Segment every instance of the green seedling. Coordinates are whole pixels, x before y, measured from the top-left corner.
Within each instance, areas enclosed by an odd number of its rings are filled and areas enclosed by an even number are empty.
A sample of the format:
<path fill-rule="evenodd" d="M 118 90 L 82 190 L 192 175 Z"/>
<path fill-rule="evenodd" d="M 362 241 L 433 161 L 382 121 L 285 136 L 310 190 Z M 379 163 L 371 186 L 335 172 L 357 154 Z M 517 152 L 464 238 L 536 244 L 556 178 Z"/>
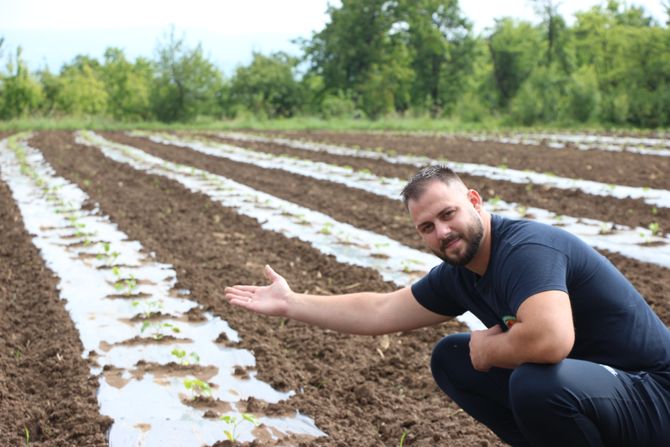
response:
<path fill-rule="evenodd" d="M 331 228 L 332 230 L 333 223 L 331 222 L 325 222 L 322 227 L 319 231 L 319 233 L 326 235 L 331 235 L 332 233 Z"/>
<path fill-rule="evenodd" d="M 178 360 L 179 365 L 188 366 L 192 363 L 196 364 L 200 362 L 200 357 L 196 352 L 192 352 L 187 355 L 186 351 L 178 348 L 174 348 L 171 352 L 171 355 L 175 356 Z"/>
<path fill-rule="evenodd" d="M 151 337 L 156 340 L 160 340 L 166 336 L 165 332 L 180 333 L 181 329 L 177 326 L 171 323 L 167 322 L 152 322 L 148 320 L 144 320 L 141 329 L 141 333 L 144 333 L 147 329 L 151 329 Z"/>
<path fill-rule="evenodd" d="M 258 420 L 252 415 L 248 413 L 241 413 L 239 418 L 234 415 L 222 415 L 219 419 L 226 423 L 228 428 L 223 430 L 228 440 L 232 442 L 235 442 L 237 438 L 237 431 L 240 425 L 245 421 L 252 423 L 255 426 L 259 426 L 260 424 Z"/>
<path fill-rule="evenodd" d="M 131 274 L 129 278 L 125 278 L 117 280 L 114 284 L 114 288 L 118 291 L 123 291 L 124 295 L 129 296 L 137 289 L 138 283 L 134 276 Z"/>
<path fill-rule="evenodd" d="M 409 432 L 407 430 L 403 429 L 403 432 L 400 439 L 399 446 L 399 447 L 403 447 L 404 445 L 405 440 Z"/>
<path fill-rule="evenodd" d="M 118 251 L 111 251 L 111 242 L 101 242 L 103 249 L 103 253 L 99 253 L 96 257 L 99 261 L 105 259 L 106 264 L 109 266 L 113 266 L 116 262 L 117 258 L 121 255 Z"/>
<path fill-rule="evenodd" d="M 412 268 L 412 264 L 422 264 L 420 261 L 412 259 L 408 259 L 410 260 L 403 260 L 401 263 L 402 267 L 402 271 L 407 274 L 415 272 L 414 268 L 413 270 Z"/>
<path fill-rule="evenodd" d="M 143 306 L 141 314 L 144 319 L 147 319 L 151 317 L 151 315 L 159 310 L 163 308 L 163 302 L 159 300 L 147 301 L 142 301 L 136 300 L 131 303 L 133 308 L 137 308 Z"/>
<path fill-rule="evenodd" d="M 210 385 L 206 382 L 200 379 L 196 378 L 192 378 L 188 379 L 184 379 L 183 382 L 184 387 L 191 392 L 193 399 L 194 399 L 200 396 L 211 397 L 212 391 Z"/>
<path fill-rule="evenodd" d="M 490 199 L 489 198 L 489 203 L 494 207 L 498 205 L 501 200 L 500 196 L 497 195 Z"/>
<path fill-rule="evenodd" d="M 30 444 L 30 433 L 28 428 L 24 426 L 24 435 L 25 443 L 26 447 L 28 447 Z"/>
<path fill-rule="evenodd" d="M 653 215 L 657 215 L 658 213 L 658 209 L 656 207 L 652 207 L 651 210 L 651 214 Z"/>
<path fill-rule="evenodd" d="M 657 222 L 653 222 L 649 224 L 648 228 L 650 231 L 652 235 L 657 236 L 661 234 L 660 224 Z"/>

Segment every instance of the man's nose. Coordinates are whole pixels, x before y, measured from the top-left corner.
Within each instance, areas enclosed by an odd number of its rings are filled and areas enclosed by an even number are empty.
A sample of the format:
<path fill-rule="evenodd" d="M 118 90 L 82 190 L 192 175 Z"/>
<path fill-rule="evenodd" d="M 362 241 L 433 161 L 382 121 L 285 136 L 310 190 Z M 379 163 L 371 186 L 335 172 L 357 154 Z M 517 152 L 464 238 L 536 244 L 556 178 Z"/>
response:
<path fill-rule="evenodd" d="M 444 222 L 438 222 L 436 225 L 437 235 L 439 239 L 443 239 L 450 234 L 452 230 L 448 224 Z"/>

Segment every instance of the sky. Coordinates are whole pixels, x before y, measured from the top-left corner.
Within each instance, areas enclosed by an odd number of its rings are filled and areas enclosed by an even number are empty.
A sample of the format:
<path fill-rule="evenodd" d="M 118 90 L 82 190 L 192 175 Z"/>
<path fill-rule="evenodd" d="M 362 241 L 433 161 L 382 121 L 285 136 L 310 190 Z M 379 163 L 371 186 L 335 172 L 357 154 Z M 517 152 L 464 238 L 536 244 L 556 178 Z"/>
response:
<path fill-rule="evenodd" d="M 327 5 L 340 6 L 340 0 L 161 0 L 97 0 L 0 0 L 0 36 L 5 38 L 0 64 L 4 65 L 9 54 L 13 54 L 18 46 L 22 46 L 23 56 L 31 70 L 47 68 L 57 72 L 64 63 L 71 62 L 76 55 L 84 54 L 101 60 L 105 49 L 112 46 L 121 48 L 128 59 L 133 60 L 140 56 L 153 59 L 158 45 L 173 25 L 179 36 L 183 33 L 190 48 L 201 42 L 206 56 L 229 76 L 237 66 L 248 64 L 254 51 L 266 54 L 277 51 L 298 55 L 301 49 L 293 40 L 300 38 L 308 39 L 327 24 Z M 481 33 L 494 24 L 494 18 L 509 16 L 539 22 L 529 0 L 461 0 L 460 5 L 464 15 L 472 21 L 476 32 Z M 559 11 L 569 24 L 573 22 L 575 11 L 583 11 L 605 1 L 591 0 L 558 0 Z M 661 0 L 639 0 L 626 3 L 641 6 L 660 23 L 666 22 Z"/>

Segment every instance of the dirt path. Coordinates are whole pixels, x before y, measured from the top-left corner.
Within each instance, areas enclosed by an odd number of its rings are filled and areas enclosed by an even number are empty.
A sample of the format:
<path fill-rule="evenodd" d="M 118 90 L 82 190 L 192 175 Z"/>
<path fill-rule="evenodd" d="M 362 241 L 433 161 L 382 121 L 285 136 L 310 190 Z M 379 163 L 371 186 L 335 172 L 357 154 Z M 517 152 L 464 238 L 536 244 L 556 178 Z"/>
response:
<path fill-rule="evenodd" d="M 9 446 L 26 445 L 26 428 L 31 446 L 107 446 L 105 433 L 111 423 L 108 418 L 100 416 L 96 396 L 98 385 L 97 379 L 90 378 L 89 367 L 82 357 L 82 346 L 77 332 L 56 290 L 57 280 L 45 266 L 23 225 L 22 218 L 6 184 L 0 181 L 0 445 Z"/>
<path fill-rule="evenodd" d="M 652 222 L 658 223 L 665 232 L 670 231 L 670 208 L 660 208 L 656 209 L 640 200 L 595 196 L 575 190 L 565 190 L 539 185 L 519 184 L 462 174 L 462 180 L 480 192 L 485 200 L 498 196 L 508 202 L 515 202 L 523 206 L 545 209 L 561 215 L 576 217 L 584 217 L 633 227 L 640 226 L 646 228 Z M 286 146 L 270 143 L 244 142 L 207 135 L 209 139 L 233 145 L 278 155 L 285 154 L 315 161 L 319 161 L 343 166 L 347 165 L 359 170 L 367 169 L 380 176 L 408 179 L 416 172 L 417 167 L 390 163 L 384 161 L 350 157 L 344 157 L 330 154 L 290 148 Z M 431 151 L 427 149 L 425 153 L 415 145 L 412 154 L 431 156 Z M 585 179 L 606 182 L 607 181 L 594 172 Z M 641 168 L 651 163 L 648 158 L 641 158 L 636 160 Z M 521 165 L 519 169 L 530 168 L 530 165 Z M 309 135 L 316 139 L 315 133 Z M 653 163 L 658 157 L 653 157 Z"/>
<path fill-rule="evenodd" d="M 181 287 L 191 290 L 193 299 L 229 322 L 241 334 L 243 347 L 254 351 L 258 365 L 258 377 L 281 389 L 303 390 L 287 402 L 286 407 L 310 415 L 330 437 L 315 441 L 313 445 L 340 446 L 396 445 L 404 429 L 409 430 L 408 445 L 443 446 L 500 445 L 493 435 L 462 412 L 438 392 L 427 369 L 432 344 L 444 334 L 464 329 L 459 323 L 390 336 L 388 348 L 380 356 L 381 338 L 348 336 L 274 318 L 260 317 L 231 307 L 222 300 L 223 287 L 237 283 L 260 283 L 262 264 L 271 263 L 299 291 L 339 293 L 356 290 L 390 290 L 392 286 L 382 281 L 377 272 L 337 263 L 332 257 L 323 255 L 300 241 L 262 230 L 257 222 L 218 205 L 201 195 L 192 193 L 173 181 L 144 174 L 106 159 L 99 151 L 74 144 L 71 133 L 40 133 L 30 142 L 40 149 L 59 174 L 77 183 L 130 238 L 140 240 L 147 251 L 154 251 L 158 259 L 175 266 Z M 264 403 L 252 402 L 251 407 L 265 407 Z"/>

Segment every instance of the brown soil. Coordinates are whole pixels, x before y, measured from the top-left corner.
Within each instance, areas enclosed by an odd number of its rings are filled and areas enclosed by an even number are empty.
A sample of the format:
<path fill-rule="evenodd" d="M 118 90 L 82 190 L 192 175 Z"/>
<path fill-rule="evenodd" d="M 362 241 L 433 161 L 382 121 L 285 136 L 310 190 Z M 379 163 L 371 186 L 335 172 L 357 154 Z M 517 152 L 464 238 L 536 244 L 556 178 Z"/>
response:
<path fill-rule="evenodd" d="M 296 322 L 258 316 L 229 306 L 221 296 L 225 286 L 242 283 L 262 283 L 262 264 L 269 263 L 286 278 L 296 291 L 339 293 L 361 290 L 390 291 L 394 286 L 383 281 L 376 272 L 336 262 L 300 241 L 262 230 L 258 223 L 162 177 L 144 174 L 105 158 L 98 150 L 75 144 L 70 132 L 39 133 L 30 143 L 41 150 L 58 174 L 78 184 L 130 238 L 138 240 L 162 262 L 173 264 L 180 282 L 176 287 L 190 289 L 192 298 L 226 321 L 241 334 L 241 347 L 255 352 L 258 377 L 281 389 L 303 390 L 283 404 L 271 405 L 251 399 L 243 404 L 248 409 L 279 413 L 298 410 L 314 418 L 317 425 L 330 435 L 302 445 L 343 446 L 397 445 L 404 429 L 409 431 L 405 446 L 445 446 L 502 445 L 495 436 L 456 407 L 434 385 L 427 365 L 432 345 L 444 334 L 465 330 L 456 322 L 433 328 L 390 335 L 388 349 L 382 337 L 349 336 L 313 328 Z M 23 278 L 21 288 L 0 275 L 0 294 L 3 349 L 0 353 L 0 438 L 16 446 L 35 409 L 42 409 L 41 425 L 57 420 L 35 445 L 104 445 L 105 418 L 99 417 L 94 395 L 97 382 L 88 379 L 88 368 L 81 358 L 81 345 L 57 297 L 55 282 L 32 246 L 5 186 L 0 184 L 0 218 L 3 241 L 0 254 L 13 276 Z M 121 134 L 106 134 L 118 141 L 125 141 L 164 158 L 200 167 L 327 214 L 341 221 L 382 233 L 415 247 L 420 246 L 400 203 L 340 186 L 282 172 L 272 172 L 141 139 L 131 139 Z M 628 276 L 653 306 L 666 324 L 670 324 L 670 270 L 608 254 L 611 260 Z M 53 302 L 60 311 L 49 310 L 49 325 L 34 324 L 23 334 L 33 340 L 53 340 L 62 357 L 66 345 L 73 353 L 67 357 L 78 365 L 52 371 L 54 360 L 47 356 L 35 357 L 16 373 L 26 354 L 17 361 L 11 353 L 24 345 L 20 327 L 32 318 L 40 322 L 48 318 L 41 313 L 45 301 Z M 23 389 L 63 379 L 62 385 L 33 393 L 14 391 L 13 381 L 24 373 Z M 583 215 L 573 201 L 553 199 L 546 193 L 537 195 L 564 205 L 567 215 Z M 508 195 L 495 190 L 506 201 L 520 201 L 524 187 L 509 189 Z M 368 169 L 383 176 L 388 168 L 386 163 L 371 161 Z M 21 301 L 7 308 L 16 296 L 41 302 L 39 306 Z M 79 395 L 87 398 L 63 412 L 64 395 L 71 406 Z M 75 441 L 72 437 L 83 427 L 97 427 Z M 597 200 L 587 199 L 582 207 L 593 208 Z M 16 399 L 8 404 L 6 390 L 11 390 Z M 416 169 L 405 167 L 406 173 L 395 177 L 407 177 Z M 608 207 L 628 207 L 616 200 Z M 57 326 L 59 337 L 52 337 L 51 328 Z M 154 366 L 138 364 L 138 372 Z M 350 158 L 336 163 L 353 165 Z M 60 387 L 68 391 L 54 397 Z M 18 342 L 4 334 L 16 335 Z M 299 156 L 310 158 L 305 150 Z"/>

